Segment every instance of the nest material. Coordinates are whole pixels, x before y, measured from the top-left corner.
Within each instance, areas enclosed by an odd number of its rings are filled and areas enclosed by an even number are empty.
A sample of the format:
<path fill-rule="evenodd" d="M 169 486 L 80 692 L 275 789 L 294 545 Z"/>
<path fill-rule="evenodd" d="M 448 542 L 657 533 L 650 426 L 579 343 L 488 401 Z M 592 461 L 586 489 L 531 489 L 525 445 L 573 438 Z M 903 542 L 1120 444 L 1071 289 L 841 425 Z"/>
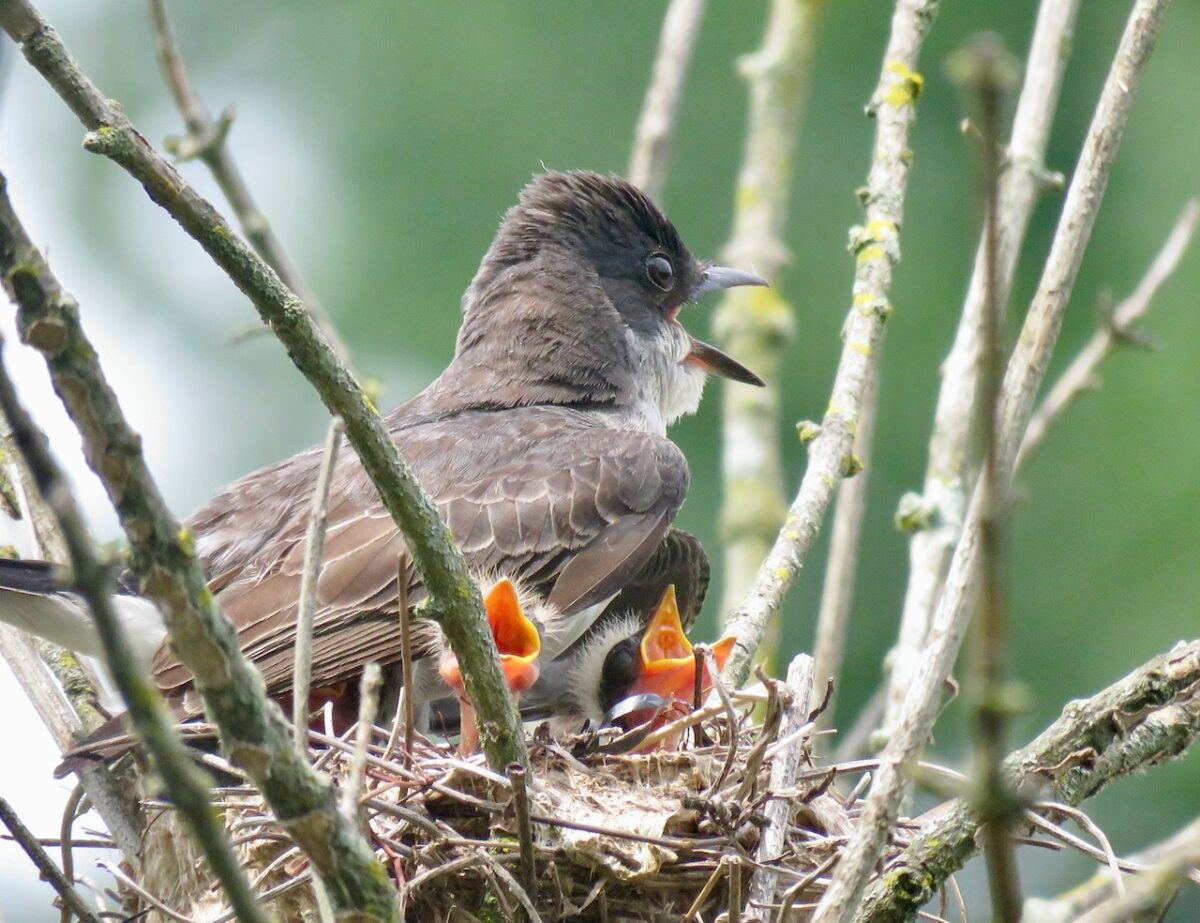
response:
<path fill-rule="evenodd" d="M 794 920 L 803 919 L 827 883 L 825 875 L 854 819 L 855 805 L 832 784 L 837 769 L 815 767 L 809 748 L 811 722 L 779 739 L 779 709 L 768 706 L 764 723 L 755 722 L 748 707 L 730 727 L 731 708 L 703 723 L 703 743 L 697 747 L 690 729 L 680 750 L 618 756 L 597 753 L 584 738 L 555 743 L 542 728 L 530 741 L 529 825 L 523 837 L 509 779 L 488 770 L 481 757 L 460 758 L 450 744 L 418 739 L 408 760 L 399 748 L 388 751 L 389 729 L 378 728 L 368 749 L 360 808 L 378 853 L 397 882 L 407 921 L 518 920 L 678 921 L 690 912 L 696 920 L 716 920 L 732 903 L 745 907 L 756 876 L 774 872 L 773 897 L 752 911 L 760 920 L 775 920 L 780 895 L 786 895 Z M 257 889 L 274 901 L 273 911 L 283 920 L 314 919 L 314 898 L 307 861 L 282 832 L 257 793 L 247 786 L 218 789 L 229 832 Z M 139 884 L 185 918 L 208 923 L 227 918 L 227 907 L 217 887 L 199 880 L 188 896 L 178 881 L 155 882 L 146 877 Z M 339 782 L 348 776 L 353 748 L 343 740 L 313 735 L 324 751 L 317 760 Z M 771 801 L 787 804 L 782 847 L 772 856 L 759 847 Z M 771 791 L 772 767 L 790 755 L 799 767 L 786 791 Z"/>

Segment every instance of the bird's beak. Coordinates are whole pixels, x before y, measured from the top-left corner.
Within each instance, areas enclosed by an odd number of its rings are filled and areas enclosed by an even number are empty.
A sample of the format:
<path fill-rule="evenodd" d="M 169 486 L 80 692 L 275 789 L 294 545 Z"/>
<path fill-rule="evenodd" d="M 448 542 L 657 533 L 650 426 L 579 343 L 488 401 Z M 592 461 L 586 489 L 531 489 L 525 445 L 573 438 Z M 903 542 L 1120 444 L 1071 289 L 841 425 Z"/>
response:
<path fill-rule="evenodd" d="M 691 702 L 695 692 L 696 661 L 692 646 L 683 629 L 677 605 L 674 586 L 668 587 L 643 635 L 639 650 L 639 673 L 632 690 L 633 694 L 655 694 L 666 701 Z M 724 638 L 711 646 L 718 671 L 723 669 L 735 642 L 733 637 Z M 701 684 L 701 697 L 706 696 L 711 686 L 711 679 L 705 666 Z"/>
<path fill-rule="evenodd" d="M 499 653 L 502 670 L 510 691 L 517 694 L 531 687 L 539 675 L 538 658 L 541 652 L 540 636 L 534 623 L 523 613 L 514 584 L 507 578 L 501 578 L 484 598 L 484 606 L 490 629 Z"/>
<path fill-rule="evenodd" d="M 712 292 L 740 286 L 768 286 L 768 282 L 761 277 L 754 273 L 717 265 L 709 265 L 704 268 L 700 280 L 692 287 L 690 298 L 696 298 Z"/>
<path fill-rule="evenodd" d="M 690 336 L 690 350 L 683 361 L 702 369 L 705 373 L 720 376 L 734 381 L 762 388 L 766 384 L 759 376 L 717 348 Z"/>
<path fill-rule="evenodd" d="M 690 341 L 690 350 L 683 361 L 710 374 L 758 387 L 764 386 L 763 379 L 717 348 L 692 337 Z M 703 265 L 699 281 L 694 285 L 689 293 L 689 298 L 694 299 L 711 292 L 741 286 L 768 286 L 767 282 L 756 274 L 723 266 Z"/>

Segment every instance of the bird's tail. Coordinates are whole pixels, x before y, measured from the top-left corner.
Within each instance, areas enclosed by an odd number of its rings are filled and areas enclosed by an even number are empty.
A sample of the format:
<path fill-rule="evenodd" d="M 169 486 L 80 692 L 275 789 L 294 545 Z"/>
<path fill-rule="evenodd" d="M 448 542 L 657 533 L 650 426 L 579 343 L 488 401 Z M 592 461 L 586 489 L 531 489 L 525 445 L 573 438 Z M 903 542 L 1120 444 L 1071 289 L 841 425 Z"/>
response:
<path fill-rule="evenodd" d="M 90 613 L 80 598 L 70 592 L 62 569 L 48 562 L 31 560 L 0 559 L 0 620 L 85 656 L 102 657 L 102 648 L 98 631 Z M 135 653 L 144 664 L 148 664 L 165 636 L 165 626 L 157 608 L 147 600 L 136 595 L 121 594 L 114 596 L 114 607 Z"/>

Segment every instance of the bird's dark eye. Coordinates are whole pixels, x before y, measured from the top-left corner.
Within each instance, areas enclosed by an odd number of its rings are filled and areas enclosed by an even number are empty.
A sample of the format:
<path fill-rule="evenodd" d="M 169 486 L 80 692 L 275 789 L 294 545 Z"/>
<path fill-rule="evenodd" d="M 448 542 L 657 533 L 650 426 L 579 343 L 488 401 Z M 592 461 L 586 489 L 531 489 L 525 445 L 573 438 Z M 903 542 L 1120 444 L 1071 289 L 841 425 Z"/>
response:
<path fill-rule="evenodd" d="M 670 260 L 660 254 L 654 254 L 646 260 L 646 273 L 651 283 L 664 292 L 671 291 L 674 281 L 674 270 Z"/>

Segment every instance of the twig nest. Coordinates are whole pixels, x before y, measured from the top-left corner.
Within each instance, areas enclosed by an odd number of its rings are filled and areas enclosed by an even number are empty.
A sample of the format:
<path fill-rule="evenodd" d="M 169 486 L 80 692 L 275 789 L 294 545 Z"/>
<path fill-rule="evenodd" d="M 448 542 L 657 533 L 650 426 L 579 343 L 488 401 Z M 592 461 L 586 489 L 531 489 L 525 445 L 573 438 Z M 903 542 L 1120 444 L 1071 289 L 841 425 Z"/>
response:
<path fill-rule="evenodd" d="M 817 897 L 825 883 L 824 872 L 852 822 L 852 809 L 830 785 L 831 775 L 813 768 L 803 738 L 788 746 L 802 748 L 798 781 L 786 791 L 769 791 L 776 726 L 764 728 L 742 715 L 732 737 L 724 714 L 705 725 L 710 744 L 680 751 L 618 756 L 589 752 L 581 741 L 557 743 L 536 737 L 532 740 L 528 832 L 519 829 L 510 780 L 487 769 L 481 757 L 460 758 L 450 745 L 419 741 L 411 760 L 386 753 L 387 730 L 378 727 L 370 746 L 361 808 L 378 854 L 397 884 L 406 920 L 516 920 L 677 920 L 694 908 L 709 920 L 728 907 L 731 876 L 737 876 L 733 897 L 746 901 L 755 869 L 775 869 L 781 892 L 800 884 L 804 901 Z M 220 789 L 227 825 L 255 887 L 276 904 L 272 910 L 287 920 L 307 918 L 314 905 L 307 861 L 280 830 L 255 792 L 247 787 Z M 187 907 L 168 882 L 141 881 L 150 894 L 172 894 L 171 910 L 198 920 L 217 920 L 226 908 L 215 885 Z M 774 855 L 760 855 L 768 804 L 783 799 L 788 805 L 782 848 Z M 339 781 L 346 777 L 350 748 L 342 743 L 324 755 L 324 769 Z M 523 886 L 522 850 L 531 852 L 536 886 Z"/>

